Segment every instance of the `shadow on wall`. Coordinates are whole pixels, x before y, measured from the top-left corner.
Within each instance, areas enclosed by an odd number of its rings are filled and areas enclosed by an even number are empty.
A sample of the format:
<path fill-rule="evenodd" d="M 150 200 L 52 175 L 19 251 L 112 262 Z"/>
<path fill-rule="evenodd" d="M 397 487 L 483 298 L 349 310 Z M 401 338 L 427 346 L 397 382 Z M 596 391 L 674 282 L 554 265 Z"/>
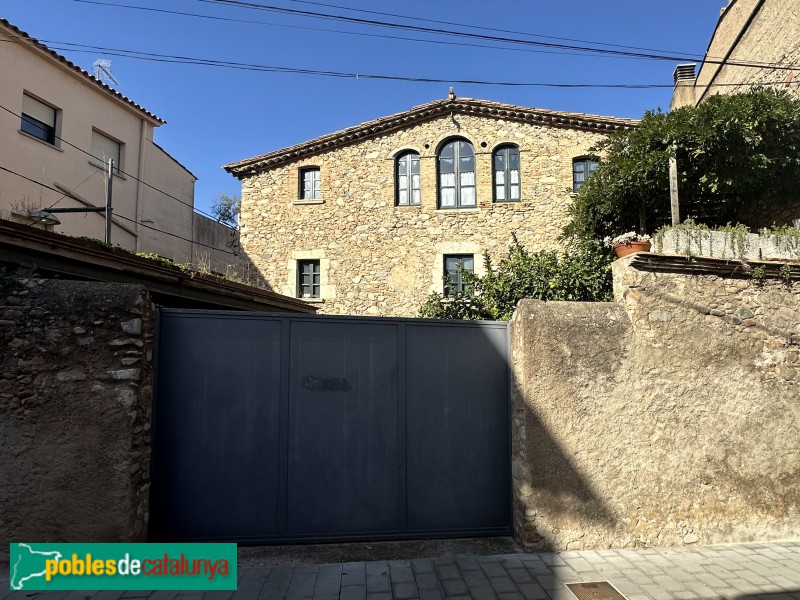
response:
<path fill-rule="evenodd" d="M 565 406 L 579 398 L 574 374 L 588 371 L 582 361 L 589 359 L 611 374 L 616 369 L 620 360 L 617 346 L 624 337 L 628 322 L 621 307 L 610 303 L 544 302 L 526 300 L 519 304 L 511 325 L 511 342 L 512 450 L 515 535 L 527 550 L 556 551 L 585 548 L 585 536 L 595 529 L 614 529 L 617 519 L 608 505 L 575 463 L 576 455 L 559 442 L 579 433 L 569 430 L 568 421 L 559 417 L 561 401 Z M 595 339 L 589 335 L 598 310 L 613 313 L 618 325 L 616 335 Z M 560 311 L 559 322 L 572 330 L 557 332 L 542 325 L 555 323 L 551 310 Z M 560 389 L 549 389 L 547 394 L 538 394 L 536 387 L 541 380 Z M 578 413 L 591 411 L 592 405 L 577 406 Z M 560 371 L 568 371 L 572 377 L 558 375 Z M 574 340 L 581 340 L 581 349 L 574 346 Z M 547 401 L 554 398 L 558 399 L 556 404 Z"/>
<path fill-rule="evenodd" d="M 240 231 L 195 212 L 193 220 L 193 238 L 191 264 L 202 273 L 216 273 L 229 280 L 269 291 L 275 291 L 241 246 L 239 238 Z"/>

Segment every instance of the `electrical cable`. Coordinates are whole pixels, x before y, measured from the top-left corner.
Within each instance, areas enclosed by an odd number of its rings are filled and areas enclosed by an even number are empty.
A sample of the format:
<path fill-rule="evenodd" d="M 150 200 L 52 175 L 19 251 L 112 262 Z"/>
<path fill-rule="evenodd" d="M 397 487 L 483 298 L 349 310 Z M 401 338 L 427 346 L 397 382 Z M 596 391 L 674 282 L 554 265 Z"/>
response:
<path fill-rule="evenodd" d="M 125 171 L 120 168 L 116 168 L 116 170 L 151 189 L 179 202 L 180 203 L 209 218 L 216 221 L 216 217 L 201 210 L 196 208 L 191 204 L 164 191 Z M 87 151 L 73 144 L 64 138 L 56 134 L 54 137 L 62 142 L 96 160 L 103 162 L 102 158 L 98 157 Z M 4 110 L 15 117 L 22 119 L 22 115 L 0 104 L 0 109 Z"/>
<path fill-rule="evenodd" d="M 153 227 L 129 218 L 117 213 L 112 212 L 113 218 L 119 218 L 163 234 L 177 238 L 187 242 L 208 248 L 226 254 L 230 254 L 236 256 L 237 254 L 233 252 L 229 252 L 216 247 L 189 239 L 176 234 Z M 56 193 L 62 193 L 62 191 L 41 182 L 33 179 L 0 165 L 0 170 L 5 171 Z"/>
<path fill-rule="evenodd" d="M 575 52 L 513 47 L 497 46 L 440 40 L 424 39 L 362 32 L 284 24 L 193 13 L 165 9 L 104 2 L 97 0 L 70 0 L 79 3 L 151 12 L 219 21 L 283 28 L 365 37 L 442 45 L 520 52 L 576 56 L 585 56 L 581 52 Z M 600 55 L 589 55 L 593 58 L 628 58 L 622 57 Z M 595 42 L 601 45 L 618 46 L 614 44 L 606 44 Z M 466 27 L 475 27 L 477 26 L 462 25 Z M 554 38 L 558 39 L 571 39 L 569 38 Z M 371 13 L 376 11 L 363 11 Z M 535 35 L 533 34 L 520 34 L 524 35 Z M 418 19 L 424 21 L 428 19 Z"/>

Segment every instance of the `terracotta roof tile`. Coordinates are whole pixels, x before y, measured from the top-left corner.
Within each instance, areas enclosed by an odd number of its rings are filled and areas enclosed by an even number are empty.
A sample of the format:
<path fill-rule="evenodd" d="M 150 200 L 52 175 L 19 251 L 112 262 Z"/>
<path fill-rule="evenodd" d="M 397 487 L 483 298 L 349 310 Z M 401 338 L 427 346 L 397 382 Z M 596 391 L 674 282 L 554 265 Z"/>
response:
<path fill-rule="evenodd" d="M 391 132 L 424 121 L 451 113 L 465 114 L 506 119 L 540 125 L 583 130 L 604 133 L 635 127 L 639 120 L 578 113 L 572 113 L 524 107 L 491 101 L 453 97 L 420 105 L 403 112 L 376 119 L 292 146 L 240 161 L 224 165 L 225 170 L 239 178 L 295 160 Z"/>
<path fill-rule="evenodd" d="M 0 18 L 0 25 L 4 26 L 35 47 L 50 55 L 52 58 L 73 70 L 104 91 L 121 100 L 160 124 L 164 124 L 167 122 L 104 83 L 76 65 L 63 56 L 50 49 L 44 44 L 18 28 L 5 19 Z"/>

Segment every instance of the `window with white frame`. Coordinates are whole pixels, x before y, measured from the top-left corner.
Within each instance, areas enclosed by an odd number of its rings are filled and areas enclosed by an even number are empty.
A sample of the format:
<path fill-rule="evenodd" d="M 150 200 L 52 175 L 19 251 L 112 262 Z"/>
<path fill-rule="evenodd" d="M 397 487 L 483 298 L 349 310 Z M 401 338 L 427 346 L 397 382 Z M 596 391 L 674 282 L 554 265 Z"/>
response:
<path fill-rule="evenodd" d="M 122 168 L 121 164 L 122 146 L 118 141 L 114 140 L 98 131 L 93 129 L 92 132 L 92 161 L 94 165 L 105 167 L 107 166 L 109 159 L 113 160 L 115 174 L 119 175 Z"/>
<path fill-rule="evenodd" d="M 411 151 L 401 154 L 396 161 L 396 206 L 420 205 L 420 158 L 418 153 Z"/>
<path fill-rule="evenodd" d="M 42 102 L 23 92 L 22 102 L 21 121 L 21 131 L 51 145 L 56 145 L 56 127 L 57 109 Z"/>
<path fill-rule="evenodd" d="M 440 150 L 438 158 L 439 192 L 439 208 L 469 208 L 476 207 L 475 163 L 475 156 L 472 144 L 465 139 L 455 139 L 445 144 Z"/>

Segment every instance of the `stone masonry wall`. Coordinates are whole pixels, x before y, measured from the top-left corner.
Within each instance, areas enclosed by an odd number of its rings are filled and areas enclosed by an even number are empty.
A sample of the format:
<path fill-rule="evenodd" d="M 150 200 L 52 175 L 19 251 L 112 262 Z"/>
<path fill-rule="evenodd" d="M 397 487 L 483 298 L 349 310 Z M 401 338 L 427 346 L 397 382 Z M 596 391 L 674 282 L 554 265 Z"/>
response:
<path fill-rule="evenodd" d="M 794 537 L 800 527 L 800 283 L 641 271 L 631 267 L 629 258 L 615 262 L 615 303 L 575 303 L 522 301 L 512 321 L 513 465 L 516 534 L 531 548 L 566 549 L 723 543 Z"/>
<path fill-rule="evenodd" d="M 5 278 L 0 291 L 0 533 L 0 558 L 7 555 L 9 542 L 145 541 L 149 476 L 151 384 L 151 345 L 155 311 L 144 288 L 136 285 L 52 280 Z"/>
<path fill-rule="evenodd" d="M 431 291 L 442 291 L 443 254 L 476 254 L 476 272 L 483 266 L 482 254 L 487 251 L 495 257 L 506 253 L 513 232 L 529 250 L 558 247 L 558 236 L 568 219 L 567 210 L 572 201 L 572 159 L 586 154 L 602 135 L 572 129 L 538 126 L 503 120 L 456 114 L 452 117 L 439 118 L 379 137 L 268 170 L 242 182 L 241 240 L 244 251 L 276 292 L 297 296 L 296 263 L 297 259 L 320 259 L 322 313 L 415 317 L 419 305 Z M 478 209 L 437 210 L 436 152 L 442 141 L 457 135 L 470 140 L 475 148 Z M 509 141 L 520 148 L 522 202 L 492 203 L 492 150 Z M 421 155 L 421 206 L 395 207 L 395 157 L 400 151 L 413 149 Z M 307 166 L 321 167 L 322 204 L 298 204 L 298 169 Z"/>

